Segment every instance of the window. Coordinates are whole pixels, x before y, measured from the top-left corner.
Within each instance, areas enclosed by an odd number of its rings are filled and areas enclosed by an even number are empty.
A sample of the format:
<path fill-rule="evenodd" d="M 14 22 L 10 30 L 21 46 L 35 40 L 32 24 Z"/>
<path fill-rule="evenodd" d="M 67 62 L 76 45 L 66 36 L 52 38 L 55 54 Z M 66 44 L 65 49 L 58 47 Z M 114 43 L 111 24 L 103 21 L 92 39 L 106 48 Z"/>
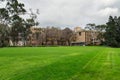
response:
<path fill-rule="evenodd" d="M 79 36 L 81 36 L 81 32 L 79 32 Z"/>

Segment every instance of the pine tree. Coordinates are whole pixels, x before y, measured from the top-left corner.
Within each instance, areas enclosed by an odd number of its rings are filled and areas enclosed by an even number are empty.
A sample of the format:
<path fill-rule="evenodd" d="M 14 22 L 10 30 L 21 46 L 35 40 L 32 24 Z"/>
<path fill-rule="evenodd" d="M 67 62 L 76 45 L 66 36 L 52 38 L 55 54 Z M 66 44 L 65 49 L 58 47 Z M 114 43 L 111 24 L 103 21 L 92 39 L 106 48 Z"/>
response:
<path fill-rule="evenodd" d="M 109 46 L 114 47 L 120 47 L 120 18 L 117 18 L 115 15 L 114 19 L 111 15 L 109 18 L 109 20 L 107 24 L 105 35 L 106 44 Z"/>

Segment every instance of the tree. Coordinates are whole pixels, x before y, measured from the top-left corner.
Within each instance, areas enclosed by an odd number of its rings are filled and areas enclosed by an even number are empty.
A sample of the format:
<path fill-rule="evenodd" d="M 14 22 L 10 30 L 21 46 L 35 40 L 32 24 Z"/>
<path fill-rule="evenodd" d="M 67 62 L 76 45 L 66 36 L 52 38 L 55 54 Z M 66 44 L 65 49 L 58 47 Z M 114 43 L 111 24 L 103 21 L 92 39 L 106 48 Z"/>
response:
<path fill-rule="evenodd" d="M 5 42 L 8 42 L 9 33 L 9 29 L 10 30 L 8 26 L 9 20 L 9 12 L 5 9 L 7 8 L 0 8 L 0 47 L 7 46 L 8 46 L 8 43 Z M 3 1 L 5 0 L 0 0 L 1 4 L 2 2 Z"/>
<path fill-rule="evenodd" d="M 116 29 L 117 34 L 116 39 L 118 43 L 118 47 L 120 47 L 120 17 L 118 17 L 117 30 Z"/>
<path fill-rule="evenodd" d="M 2 2 L 6 1 L 6 4 L 4 8 L 0 8 L 0 23 L 3 24 L 4 24 L 10 27 L 11 29 L 10 36 L 12 40 L 14 43 L 15 44 L 18 42 L 19 38 L 18 38 L 19 36 L 22 37 L 22 41 L 24 41 L 24 45 L 25 45 L 26 39 L 27 36 L 30 31 L 30 27 L 34 25 L 38 25 L 38 22 L 35 22 L 35 20 L 37 17 L 33 12 L 32 14 L 32 10 L 30 14 L 29 13 L 30 17 L 30 18 L 25 20 L 25 19 L 20 16 L 23 15 L 27 13 L 24 7 L 25 5 L 23 3 L 19 3 L 18 0 L 0 0 L 0 2 Z M 38 10 L 37 11 L 38 13 Z"/>
<path fill-rule="evenodd" d="M 9 46 L 9 43 L 8 45 L 9 39 L 8 40 L 9 37 L 9 30 L 10 32 L 9 28 L 10 29 L 7 25 L 1 24 L 0 25 L 0 47 Z"/>
<path fill-rule="evenodd" d="M 104 24 L 100 25 L 98 25 L 96 26 L 96 30 L 98 34 L 97 37 L 98 41 L 99 39 L 102 45 L 104 41 L 104 35 L 106 27 L 106 25 Z"/>
<path fill-rule="evenodd" d="M 88 25 L 84 28 L 87 30 L 93 30 L 91 31 L 96 30 L 96 24 L 94 23 L 91 23 L 87 24 Z"/>
<path fill-rule="evenodd" d="M 90 31 L 92 39 L 91 37 L 91 39 L 93 46 L 95 43 L 95 38 L 96 26 L 94 23 L 90 23 L 86 25 L 88 26 L 85 27 L 85 29 Z"/>
<path fill-rule="evenodd" d="M 38 11 L 38 8 L 36 13 L 34 13 L 32 11 L 32 9 L 30 9 L 30 13 L 25 13 L 29 15 L 29 18 L 25 20 L 25 26 L 24 24 L 25 29 L 23 33 L 24 35 L 23 34 L 24 38 L 24 45 L 26 45 L 27 37 L 29 34 L 33 34 L 31 32 L 31 27 L 39 25 L 40 24 L 36 21 L 37 17 L 37 14 L 39 14 Z M 37 32 L 36 34 L 38 34 Z"/>
<path fill-rule="evenodd" d="M 62 30 L 62 32 L 61 39 L 65 40 L 68 44 L 65 45 L 70 45 L 71 40 L 73 33 L 73 32 L 70 28 L 66 28 Z"/>
<path fill-rule="evenodd" d="M 11 38 L 15 46 L 16 46 L 18 41 L 24 37 L 22 36 L 26 29 L 25 28 L 24 23 L 25 25 L 25 20 L 21 17 L 20 16 L 20 15 L 24 15 L 26 11 L 24 8 L 24 4 L 20 3 L 16 0 L 9 0 L 8 2 L 7 0 L 6 9 L 9 13 L 10 22 L 9 20 L 10 23 L 9 23 L 11 26 Z"/>
<path fill-rule="evenodd" d="M 46 46 L 49 41 L 49 45 L 56 45 L 55 42 L 58 43 L 58 41 L 60 38 L 60 37 L 59 33 L 60 29 L 55 27 L 48 27 L 44 29 L 44 34 L 45 38 L 44 36 L 45 40 Z"/>
<path fill-rule="evenodd" d="M 120 47 L 120 17 L 116 17 L 115 15 L 114 19 L 111 15 L 109 18 L 109 22 L 108 20 L 105 34 L 105 40 L 107 45 L 109 46 L 116 47 Z"/>

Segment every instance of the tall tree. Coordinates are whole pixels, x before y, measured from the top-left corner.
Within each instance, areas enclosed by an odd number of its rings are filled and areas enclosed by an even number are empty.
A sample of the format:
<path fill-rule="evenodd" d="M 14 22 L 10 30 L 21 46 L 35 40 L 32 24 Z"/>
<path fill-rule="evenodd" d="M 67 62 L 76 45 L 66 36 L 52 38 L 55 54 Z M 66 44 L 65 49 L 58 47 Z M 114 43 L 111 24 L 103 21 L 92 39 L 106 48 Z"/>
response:
<path fill-rule="evenodd" d="M 9 45 L 7 43 L 6 45 L 6 40 L 8 43 L 9 31 L 10 30 L 8 26 L 9 20 L 9 14 L 8 10 L 5 9 L 7 8 L 0 8 L 0 45 L 1 47 Z M 1 2 L 5 0 L 0 0 L 0 3 L 3 3 Z"/>
<path fill-rule="evenodd" d="M 105 40 L 107 45 L 109 46 L 116 47 L 120 47 L 120 34 L 119 36 L 120 30 L 120 18 L 117 18 L 115 15 L 114 19 L 111 15 L 109 18 L 109 20 L 107 24 L 105 35 Z"/>
<path fill-rule="evenodd" d="M 26 38 L 30 30 L 30 26 L 31 27 L 34 25 L 39 24 L 36 22 L 35 24 L 35 19 L 37 16 L 33 13 L 32 12 L 28 15 L 30 15 L 30 19 L 26 19 L 26 20 L 20 16 L 23 15 L 27 13 L 24 7 L 25 5 L 23 3 L 19 3 L 18 0 L 0 0 L 0 2 L 4 1 L 2 2 L 7 1 L 4 3 L 6 3 L 5 7 L 1 8 L 0 9 L 0 23 L 3 24 L 10 26 L 12 27 L 10 27 L 11 29 L 11 38 L 15 43 L 19 41 L 18 40 L 19 36 L 23 38 L 22 39 L 24 42 L 25 44 Z"/>
<path fill-rule="evenodd" d="M 21 17 L 20 16 L 20 15 L 24 15 L 26 11 L 24 8 L 24 4 L 20 3 L 16 0 L 9 0 L 8 2 L 7 0 L 6 8 L 9 13 L 10 17 L 10 25 L 12 26 L 11 33 L 11 38 L 14 43 L 14 45 L 17 45 L 17 43 L 21 36 L 21 40 L 23 38 L 23 34 L 25 31 L 26 30 L 24 25 L 25 23 L 24 19 Z"/>
<path fill-rule="evenodd" d="M 87 24 L 87 26 L 85 28 L 85 29 L 90 31 L 91 35 L 89 36 L 91 36 L 91 40 L 93 45 L 95 44 L 95 34 L 96 28 L 96 24 L 92 23 L 91 23 Z"/>
<path fill-rule="evenodd" d="M 103 44 L 105 40 L 104 39 L 104 35 L 106 27 L 106 25 L 104 24 L 100 25 L 97 25 L 96 28 L 97 34 L 98 32 L 97 38 L 101 43 L 102 44 Z"/>

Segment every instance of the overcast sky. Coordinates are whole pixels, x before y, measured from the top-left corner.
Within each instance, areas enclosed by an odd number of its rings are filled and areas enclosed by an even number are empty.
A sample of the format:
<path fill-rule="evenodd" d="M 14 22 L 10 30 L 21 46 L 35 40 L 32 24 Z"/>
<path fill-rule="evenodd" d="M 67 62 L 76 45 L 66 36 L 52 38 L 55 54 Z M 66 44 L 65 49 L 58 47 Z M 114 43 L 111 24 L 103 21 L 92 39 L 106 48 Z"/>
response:
<path fill-rule="evenodd" d="M 109 15 L 115 16 L 113 15 L 115 15 L 119 16 L 120 12 L 120 0 L 18 0 L 25 4 L 27 11 L 30 8 L 35 9 L 39 9 L 39 12 L 38 19 L 40 23 L 40 26 L 48 26 L 65 27 L 70 27 L 72 28 L 77 26 L 84 27 L 89 23 L 104 24 L 108 19 Z"/>

